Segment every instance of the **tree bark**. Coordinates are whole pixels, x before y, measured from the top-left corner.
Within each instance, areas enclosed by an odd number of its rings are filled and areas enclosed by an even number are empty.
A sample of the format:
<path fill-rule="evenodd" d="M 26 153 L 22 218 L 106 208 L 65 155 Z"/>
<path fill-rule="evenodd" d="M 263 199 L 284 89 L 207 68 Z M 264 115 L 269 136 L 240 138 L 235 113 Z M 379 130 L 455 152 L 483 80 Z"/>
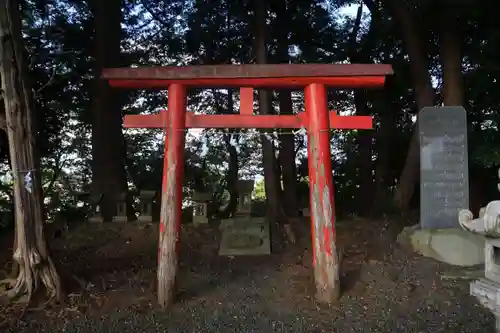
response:
<path fill-rule="evenodd" d="M 464 94 L 462 69 L 462 64 L 461 41 L 459 27 L 459 18 L 455 11 L 458 7 L 442 5 L 440 23 L 440 55 L 443 72 L 443 89 L 444 105 L 451 106 L 463 106 L 464 102 Z"/>
<path fill-rule="evenodd" d="M 274 222 L 271 227 L 278 227 L 275 234 L 275 241 L 281 242 L 284 232 L 282 227 L 287 221 L 286 216 L 281 205 L 280 195 L 281 189 L 277 175 L 277 163 L 275 155 L 275 150 L 273 144 L 267 139 L 265 135 L 261 135 L 262 148 L 263 152 L 264 176 L 264 182 L 269 216 Z M 256 0 L 254 4 L 255 12 L 254 28 L 255 34 L 254 39 L 255 41 L 254 52 L 257 64 L 267 64 L 266 27 L 266 14 L 267 10 L 265 0 Z M 258 96 L 259 114 L 272 114 L 272 104 L 270 91 L 263 89 L 258 89 Z"/>
<path fill-rule="evenodd" d="M 296 218 L 298 215 L 298 210 L 299 206 L 298 202 L 297 183 L 297 174 L 295 147 L 295 135 L 288 130 L 285 131 L 288 131 L 280 135 L 281 146 L 279 156 L 279 160 L 281 167 L 283 186 L 283 198 L 286 203 L 284 206 L 284 210 L 288 218 Z M 280 114 L 286 115 L 293 114 L 291 92 L 283 89 L 279 93 L 279 99 Z"/>
<path fill-rule="evenodd" d="M 236 147 L 231 144 L 231 134 L 225 134 L 224 137 L 226 145 L 228 152 L 228 169 L 226 177 L 227 188 L 230 195 L 230 200 L 228 205 L 222 214 L 223 217 L 233 216 L 235 214 L 237 207 L 239 193 L 238 192 L 238 178 L 239 164 L 238 155 Z M 227 113 L 230 114 L 234 113 L 233 89 L 228 89 L 228 106 Z M 236 136 L 234 141 L 238 143 L 238 134 L 232 134 Z M 236 129 L 230 129 L 229 132 L 236 132 Z"/>
<path fill-rule="evenodd" d="M 356 208 L 360 214 L 365 215 L 370 213 L 374 197 L 373 163 L 372 159 L 373 149 L 373 131 L 359 131 L 356 133 L 357 153 L 352 151 L 352 165 L 357 171 L 359 182 L 359 186 L 356 191 L 356 201 L 365 203 Z M 369 30 L 361 45 L 358 46 L 357 38 L 360 28 L 363 10 L 363 6 L 360 4 L 355 20 L 349 43 L 349 57 L 351 63 L 371 63 L 371 58 L 370 56 L 373 49 L 376 36 L 375 33 L 375 28 L 378 23 L 379 14 L 377 9 L 373 9 L 371 13 L 372 16 Z M 354 91 L 354 101 L 357 115 L 364 116 L 369 115 L 370 111 L 367 104 L 366 90 L 358 89 Z"/>
<path fill-rule="evenodd" d="M 103 200 L 100 206 L 102 215 L 107 222 L 111 219 L 115 210 L 115 199 L 123 193 L 127 193 L 127 179 L 125 167 L 125 147 L 122 129 L 122 113 L 121 109 L 123 93 L 111 88 L 108 83 L 100 79 L 100 74 L 103 68 L 121 66 L 121 55 L 120 46 L 122 34 L 121 26 L 122 18 L 122 0 L 108 0 L 104 1 L 90 0 L 95 21 L 95 57 L 96 61 L 95 70 L 95 90 L 93 94 L 93 103 L 91 111 L 92 125 L 92 189 L 95 194 L 103 194 Z"/>
<path fill-rule="evenodd" d="M 405 3 L 397 0 L 386 0 L 389 8 L 400 27 L 403 35 L 404 44 L 408 53 L 414 85 L 414 91 L 416 99 L 418 111 L 425 107 L 434 105 L 435 97 L 435 93 L 431 81 L 429 73 L 428 61 L 422 39 L 416 28 L 411 11 L 407 8 Z M 407 210 L 411 199 L 414 193 L 415 187 L 419 177 L 420 159 L 418 128 L 418 120 L 412 134 L 412 138 L 409 145 L 408 152 L 402 172 L 394 194 L 394 200 L 396 205 L 402 210 Z"/>
<path fill-rule="evenodd" d="M 290 218 L 294 218 L 298 216 L 298 211 L 297 174 L 295 146 L 295 135 L 289 130 L 284 130 L 287 132 L 280 134 L 279 138 L 281 143 L 278 161 L 281 167 L 283 186 L 283 198 L 285 203 L 284 208 L 285 214 Z M 278 62 L 285 63 L 289 63 L 289 40 L 288 36 L 290 31 L 289 26 L 291 19 L 287 6 L 287 0 L 277 2 L 277 18 L 279 26 L 278 46 L 277 52 Z M 285 115 L 289 115 L 293 114 L 292 90 L 282 89 L 279 92 L 279 106 L 280 114 Z"/>
<path fill-rule="evenodd" d="M 44 234 L 44 226 L 43 203 L 41 183 L 41 175 L 36 147 L 36 124 L 34 120 L 33 97 L 27 79 L 29 75 L 27 64 L 27 55 L 22 41 L 20 13 L 17 0 L 4 0 L 0 6 L 0 75 L 3 98 L 6 115 L 6 123 L 14 180 L 16 238 L 13 258 L 19 264 L 19 271 L 14 284 L 9 292 L 9 296 L 16 296 L 27 293 L 29 301 L 41 283 L 45 286 L 49 300 L 57 300 L 62 301 L 64 297 L 60 279 L 50 255 Z"/>

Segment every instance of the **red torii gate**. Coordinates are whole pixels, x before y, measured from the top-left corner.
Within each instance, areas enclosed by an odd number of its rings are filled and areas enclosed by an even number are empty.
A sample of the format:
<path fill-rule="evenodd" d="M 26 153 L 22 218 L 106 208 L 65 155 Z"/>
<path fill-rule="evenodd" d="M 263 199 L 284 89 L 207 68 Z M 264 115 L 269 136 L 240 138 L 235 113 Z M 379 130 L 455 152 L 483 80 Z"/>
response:
<path fill-rule="evenodd" d="M 338 299 L 340 291 L 339 278 L 339 261 L 335 238 L 333 188 L 330 146 L 330 128 L 343 129 L 372 129 L 372 116 L 339 116 L 334 112 L 328 112 L 326 87 L 341 88 L 366 88 L 383 86 L 387 75 L 393 75 L 392 66 L 380 64 L 292 64 L 268 64 L 264 65 L 227 65 L 150 68 L 116 68 L 104 69 L 101 78 L 108 80 L 111 86 L 125 88 L 168 88 L 168 110 L 156 115 L 125 115 L 124 128 L 165 128 L 165 148 L 160 225 L 158 268 L 158 302 L 164 308 L 173 301 L 176 281 L 181 219 L 182 191 L 185 139 L 184 132 L 186 128 L 306 128 L 308 132 L 308 152 L 310 188 L 311 223 L 314 273 L 317 301 L 332 302 Z M 197 115 L 186 112 L 186 90 L 193 87 L 219 88 L 240 87 L 240 115 Z M 253 88 L 304 88 L 305 100 L 305 112 L 295 115 L 253 115 Z"/>

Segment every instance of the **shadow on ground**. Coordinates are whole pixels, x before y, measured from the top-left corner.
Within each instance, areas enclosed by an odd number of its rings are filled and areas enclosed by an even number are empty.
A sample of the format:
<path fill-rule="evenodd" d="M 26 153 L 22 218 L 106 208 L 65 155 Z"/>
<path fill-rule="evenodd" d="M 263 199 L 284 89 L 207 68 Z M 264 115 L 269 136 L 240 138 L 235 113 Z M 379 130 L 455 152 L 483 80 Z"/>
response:
<path fill-rule="evenodd" d="M 483 332 L 493 331 L 493 319 L 468 293 L 468 281 L 442 280 L 441 275 L 458 269 L 407 253 L 396 245 L 395 238 L 403 224 L 395 220 L 369 220 L 353 218 L 339 222 L 338 237 L 344 253 L 342 284 L 343 294 L 339 303 L 331 306 L 320 306 L 314 300 L 309 235 L 304 235 L 303 240 L 284 253 L 261 257 L 246 257 L 226 258 L 218 256 L 219 231 L 209 226 L 196 228 L 189 226 L 183 226 L 178 301 L 170 310 L 163 312 L 155 308 L 155 293 L 157 238 L 157 225 L 149 226 L 133 223 L 119 225 L 114 223 L 103 226 L 83 225 L 72 231 L 66 239 L 58 240 L 52 244 L 55 259 L 61 263 L 61 272 L 68 287 L 70 303 L 65 307 L 28 312 L 23 321 L 14 321 L 18 307 L 5 306 L 1 309 L 6 320 L 2 331 L 9 332 L 268 332 Z"/>

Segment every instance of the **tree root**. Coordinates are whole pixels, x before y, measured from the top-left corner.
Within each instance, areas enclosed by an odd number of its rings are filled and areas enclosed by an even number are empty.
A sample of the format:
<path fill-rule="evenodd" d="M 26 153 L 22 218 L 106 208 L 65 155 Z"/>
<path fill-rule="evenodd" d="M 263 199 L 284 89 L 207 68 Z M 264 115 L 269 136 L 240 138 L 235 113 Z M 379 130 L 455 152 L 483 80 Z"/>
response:
<path fill-rule="evenodd" d="M 5 279 L 4 281 L 9 283 L 11 287 L 6 292 L 7 297 L 12 300 L 22 297 L 26 299 L 25 304 L 29 305 L 35 292 L 39 290 L 40 282 L 42 283 L 45 288 L 48 300 L 45 305 L 63 301 L 63 293 L 62 295 L 60 280 L 53 263 L 50 258 L 42 261 L 40 256 L 37 252 L 32 250 L 29 254 L 27 262 L 15 254 L 14 256 L 19 265 L 19 273 L 16 279 Z"/>

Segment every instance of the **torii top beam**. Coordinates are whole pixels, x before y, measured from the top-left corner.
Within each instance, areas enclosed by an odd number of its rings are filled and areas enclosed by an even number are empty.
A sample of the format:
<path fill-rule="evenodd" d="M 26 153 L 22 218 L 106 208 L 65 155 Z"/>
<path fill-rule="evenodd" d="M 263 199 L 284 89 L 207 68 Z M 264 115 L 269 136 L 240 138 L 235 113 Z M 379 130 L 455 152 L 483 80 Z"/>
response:
<path fill-rule="evenodd" d="M 328 87 L 337 88 L 366 88 L 383 86 L 386 76 L 393 74 L 392 66 L 385 64 L 249 64 L 243 65 L 214 65 L 153 67 L 123 68 L 107 68 L 103 70 L 101 78 L 109 81 L 111 86 L 125 88 L 166 88 L 171 84 L 179 83 L 189 87 L 205 88 L 230 87 L 277 88 L 301 88 L 309 84 L 316 83 L 323 84 Z"/>

